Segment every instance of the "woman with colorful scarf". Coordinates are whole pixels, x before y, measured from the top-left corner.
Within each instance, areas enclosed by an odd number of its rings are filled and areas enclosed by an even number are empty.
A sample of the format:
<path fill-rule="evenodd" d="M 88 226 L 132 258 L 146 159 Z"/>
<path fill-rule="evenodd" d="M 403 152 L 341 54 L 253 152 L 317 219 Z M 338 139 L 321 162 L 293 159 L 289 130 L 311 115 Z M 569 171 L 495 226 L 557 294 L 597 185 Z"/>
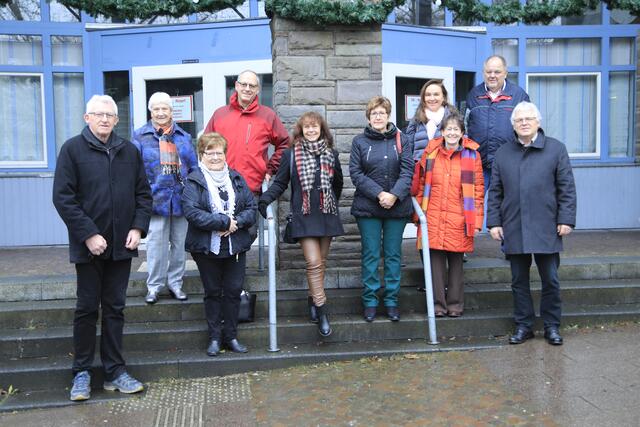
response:
<path fill-rule="evenodd" d="M 451 114 L 457 111 L 455 107 L 449 103 L 447 90 L 441 80 L 428 80 L 422 87 L 420 93 L 420 103 L 406 130 L 406 134 L 409 136 L 413 143 L 413 155 L 414 161 L 418 162 L 421 158 L 424 150 L 430 140 L 442 136 L 441 132 L 443 120 Z"/>
<path fill-rule="evenodd" d="M 267 206 L 281 196 L 291 181 L 291 201 L 290 205 L 292 237 L 300 243 L 306 263 L 306 272 L 309 289 L 308 303 L 311 321 L 318 324 L 319 333 L 323 336 L 328 336 L 332 332 L 328 317 L 324 280 L 326 262 L 332 238 L 344 234 L 338 210 L 338 202 L 343 188 L 343 175 L 337 152 L 334 148 L 332 135 L 324 118 L 316 112 L 307 112 L 300 117 L 295 125 L 291 141 L 292 146 L 284 152 L 278 171 L 270 188 L 259 198 L 258 209 L 265 219 Z"/>
<path fill-rule="evenodd" d="M 202 134 L 198 140 L 197 152 L 200 161 L 199 167 L 188 176 L 183 195 L 183 208 L 188 225 L 185 247 L 191 254 L 198 267 L 205 294 L 204 305 L 209 334 L 209 344 L 207 350 L 208 356 L 217 356 L 223 345 L 235 353 L 246 353 L 248 349 L 237 340 L 237 327 L 241 293 L 245 277 L 246 263 L 246 252 L 251 248 L 252 240 L 248 229 L 256 222 L 256 204 L 253 194 L 240 174 L 234 170 L 229 168 L 226 162 L 227 141 L 218 133 Z"/>
<path fill-rule="evenodd" d="M 480 145 L 463 136 L 465 131 L 463 118 L 457 114 L 452 114 L 443 120 L 442 127 L 443 136 L 430 140 L 416 168 L 412 190 L 426 215 L 429 235 L 429 252 L 431 263 L 436 317 L 458 317 L 462 315 L 464 307 L 463 282 L 463 253 L 473 251 L 474 237 L 481 229 L 483 221 L 484 184 L 481 158 L 477 150 Z M 420 228 L 418 229 L 417 247 L 422 251 Z"/>

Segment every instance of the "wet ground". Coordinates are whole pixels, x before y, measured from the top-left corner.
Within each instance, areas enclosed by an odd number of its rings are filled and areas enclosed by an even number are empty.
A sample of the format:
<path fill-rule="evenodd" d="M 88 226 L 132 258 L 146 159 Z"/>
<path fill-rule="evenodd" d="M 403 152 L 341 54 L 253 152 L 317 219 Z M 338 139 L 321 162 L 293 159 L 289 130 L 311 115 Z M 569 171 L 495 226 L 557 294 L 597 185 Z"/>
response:
<path fill-rule="evenodd" d="M 168 379 L 148 385 L 147 394 L 101 403 L 82 403 L 69 407 L 0 415 L 0 426 L 316 426 L 596 426 L 638 426 L 640 417 L 640 323 L 627 323 L 594 328 L 565 330 L 565 344 L 560 347 L 549 346 L 540 336 L 521 345 L 475 351 L 445 352 L 422 355 L 412 354 L 381 357 L 227 376 L 196 379 Z"/>

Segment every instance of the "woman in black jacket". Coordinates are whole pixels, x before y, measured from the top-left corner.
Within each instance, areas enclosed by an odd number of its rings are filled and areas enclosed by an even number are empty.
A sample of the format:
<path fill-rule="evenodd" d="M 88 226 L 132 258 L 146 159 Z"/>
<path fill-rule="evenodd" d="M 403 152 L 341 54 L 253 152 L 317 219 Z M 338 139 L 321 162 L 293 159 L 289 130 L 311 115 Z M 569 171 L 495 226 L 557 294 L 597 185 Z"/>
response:
<path fill-rule="evenodd" d="M 233 352 L 245 353 L 249 350 L 237 341 L 237 326 L 241 292 L 245 277 L 246 261 L 246 252 L 250 249 L 252 242 L 248 229 L 256 222 L 256 204 L 252 193 L 241 175 L 227 166 L 226 161 L 227 141 L 219 133 L 206 133 L 198 139 L 199 168 L 189 174 L 183 194 L 183 209 L 188 225 L 185 247 L 191 254 L 198 267 L 205 292 L 204 303 L 210 339 L 207 351 L 208 356 L 216 356 L 220 351 L 222 343 Z"/>
<path fill-rule="evenodd" d="M 406 135 L 402 135 L 393 123 L 389 122 L 391 103 L 386 97 L 376 96 L 368 102 L 366 114 L 369 123 L 364 132 L 353 139 L 350 160 L 350 176 L 356 190 L 354 196 L 351 213 L 356 219 L 361 236 L 362 254 L 362 272 L 364 317 L 367 322 L 371 322 L 375 319 L 378 302 L 377 290 L 381 287 L 378 272 L 381 248 L 384 252 L 384 277 L 385 281 L 384 300 L 388 318 L 393 321 L 399 321 L 398 296 L 401 277 L 401 259 L 402 237 L 405 226 L 413 211 L 410 192 L 414 163 L 412 156 L 412 143 Z"/>
<path fill-rule="evenodd" d="M 327 124 L 321 115 L 315 112 L 307 112 L 298 119 L 293 132 L 291 148 L 284 152 L 279 169 L 271 186 L 259 199 L 259 211 L 266 219 L 266 208 L 285 191 L 291 181 L 291 189 L 292 237 L 300 242 L 306 262 L 306 271 L 309 288 L 309 295 L 308 299 L 311 321 L 318 324 L 319 333 L 324 337 L 332 334 L 327 314 L 326 296 L 324 290 L 324 278 L 326 262 L 332 238 L 344 234 L 338 210 L 338 201 L 342 191 L 343 179 L 338 153 L 334 148 L 332 136 Z"/>

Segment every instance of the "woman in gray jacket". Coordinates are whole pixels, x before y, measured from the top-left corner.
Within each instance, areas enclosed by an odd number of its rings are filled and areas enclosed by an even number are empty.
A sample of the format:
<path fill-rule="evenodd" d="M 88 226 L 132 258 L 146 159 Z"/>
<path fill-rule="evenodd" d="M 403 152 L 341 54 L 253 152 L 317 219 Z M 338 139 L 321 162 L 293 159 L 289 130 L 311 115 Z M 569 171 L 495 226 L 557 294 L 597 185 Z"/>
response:
<path fill-rule="evenodd" d="M 375 319 L 378 297 L 376 293 L 381 286 L 378 274 L 381 246 L 384 252 L 384 278 L 385 282 L 384 301 L 388 318 L 393 321 L 399 321 L 398 297 L 401 275 L 401 254 L 403 230 L 412 213 L 412 205 L 410 195 L 410 188 L 413 171 L 412 145 L 408 137 L 402 135 L 393 123 L 389 122 L 391 103 L 386 97 L 376 96 L 369 101 L 365 112 L 369 123 L 362 134 L 357 135 L 353 140 L 349 166 L 351 179 L 356 188 L 351 213 L 356 219 L 361 236 L 362 252 L 362 272 L 364 317 L 369 323 Z"/>

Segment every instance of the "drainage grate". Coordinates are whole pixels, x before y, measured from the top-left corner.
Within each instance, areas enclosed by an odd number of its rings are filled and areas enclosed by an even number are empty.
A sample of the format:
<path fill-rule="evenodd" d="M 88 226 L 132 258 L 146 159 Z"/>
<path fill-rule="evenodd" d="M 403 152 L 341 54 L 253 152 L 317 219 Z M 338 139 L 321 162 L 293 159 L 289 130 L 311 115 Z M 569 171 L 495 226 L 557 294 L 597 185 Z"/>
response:
<path fill-rule="evenodd" d="M 112 403 L 111 413 L 118 414 L 144 410 L 158 410 L 155 426 L 189 426 L 202 425 L 202 417 L 203 405 L 211 405 L 227 403 L 245 402 L 251 400 L 250 384 L 247 374 L 239 374 L 230 376 L 193 379 L 171 379 L 148 384 L 146 393 L 138 398 L 134 397 L 117 401 Z"/>

